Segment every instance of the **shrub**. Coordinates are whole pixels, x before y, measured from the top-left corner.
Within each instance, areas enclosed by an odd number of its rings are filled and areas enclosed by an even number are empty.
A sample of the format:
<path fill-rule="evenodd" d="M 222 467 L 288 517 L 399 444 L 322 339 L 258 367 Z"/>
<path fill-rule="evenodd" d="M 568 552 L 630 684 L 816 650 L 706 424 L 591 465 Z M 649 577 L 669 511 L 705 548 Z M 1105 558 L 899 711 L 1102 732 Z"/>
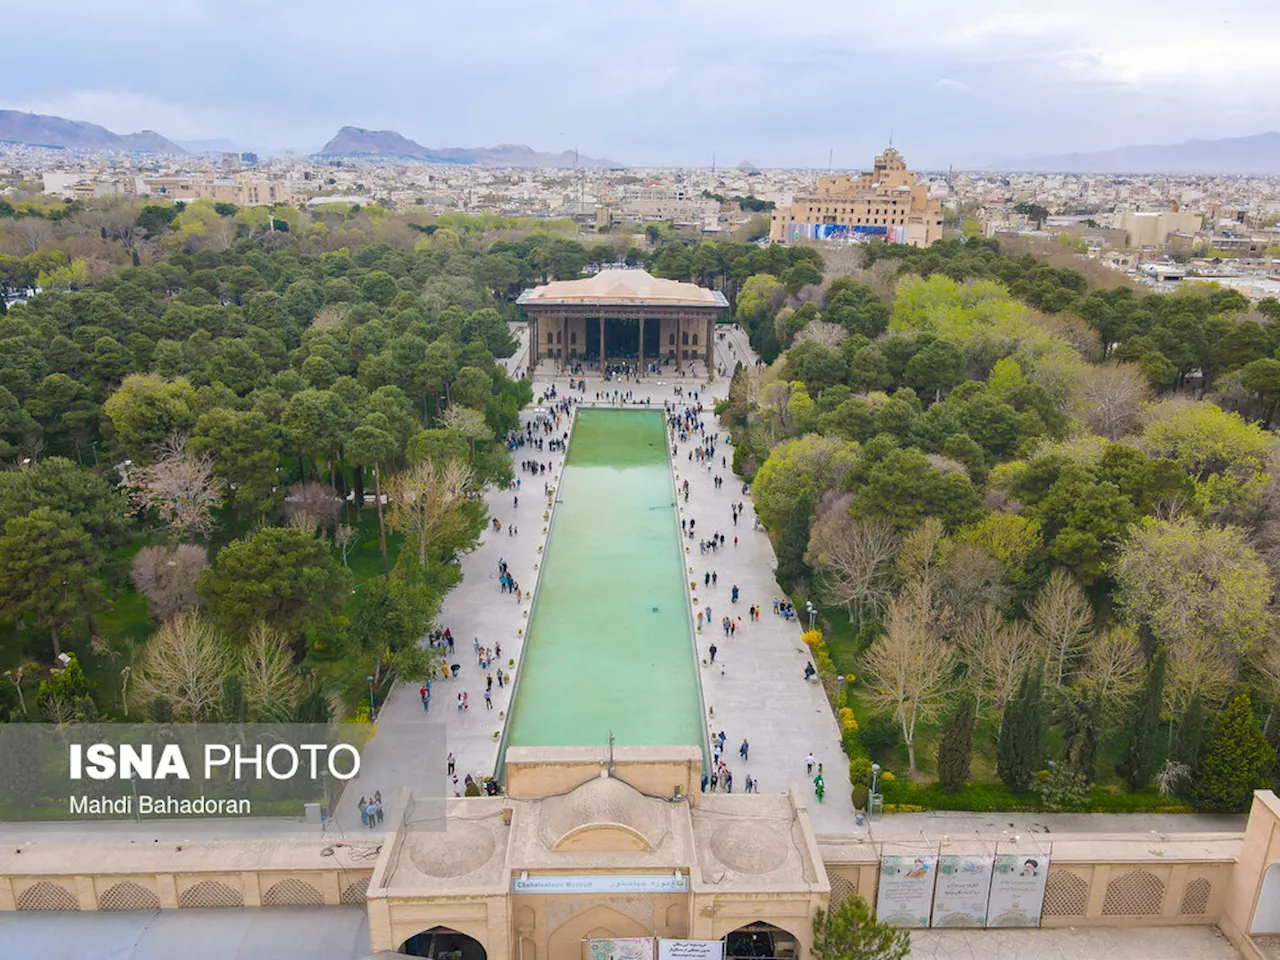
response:
<path fill-rule="evenodd" d="M 861 783 L 856 783 L 852 789 L 852 803 L 855 810 L 867 810 L 869 799 L 869 788 L 865 785 Z"/>
<path fill-rule="evenodd" d="M 853 710 L 846 706 L 841 706 L 837 713 L 840 728 L 842 732 L 859 729 Z"/>
<path fill-rule="evenodd" d="M 816 629 L 811 631 L 806 631 L 802 636 L 803 642 L 817 652 L 820 647 L 826 648 L 821 630 Z"/>
<path fill-rule="evenodd" d="M 860 725 L 859 734 L 861 741 L 874 759 L 882 761 L 898 744 L 902 735 L 899 726 L 892 718 L 884 714 L 875 714 L 868 718 Z"/>
<path fill-rule="evenodd" d="M 1041 796 L 1046 809 L 1054 811 L 1079 809 L 1086 801 L 1088 791 L 1087 784 L 1083 775 L 1069 768 L 1064 763 L 1049 772 L 1042 772 L 1042 776 L 1038 775 L 1034 788 Z"/>
<path fill-rule="evenodd" d="M 871 761 L 864 757 L 860 757 L 851 760 L 849 766 L 849 775 L 851 783 L 869 786 L 872 776 Z"/>
<path fill-rule="evenodd" d="M 1191 798 L 1197 809 L 1218 812 L 1243 812 L 1249 809 L 1254 789 L 1266 787 L 1275 762 L 1275 753 L 1264 737 L 1247 694 L 1242 693 L 1229 702 L 1216 720 L 1191 788 Z"/>
<path fill-rule="evenodd" d="M 843 731 L 842 738 L 842 747 L 845 754 L 852 759 L 868 759 L 868 753 L 860 737 L 858 728 L 856 727 Z"/>

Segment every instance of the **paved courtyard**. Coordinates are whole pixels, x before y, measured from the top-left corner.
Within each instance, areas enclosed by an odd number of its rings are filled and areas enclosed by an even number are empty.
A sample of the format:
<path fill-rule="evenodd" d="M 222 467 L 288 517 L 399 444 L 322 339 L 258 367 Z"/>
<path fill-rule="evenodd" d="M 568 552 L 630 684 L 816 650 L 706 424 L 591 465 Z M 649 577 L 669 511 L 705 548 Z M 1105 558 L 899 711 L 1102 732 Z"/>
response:
<path fill-rule="evenodd" d="M 1001 930 L 962 931 L 958 930 L 924 930 L 912 932 L 910 957 L 914 960 L 1026 960 L 1029 956 L 1041 960 L 1235 960 L 1240 955 L 1217 928 L 1194 926 L 1101 929 Z"/>

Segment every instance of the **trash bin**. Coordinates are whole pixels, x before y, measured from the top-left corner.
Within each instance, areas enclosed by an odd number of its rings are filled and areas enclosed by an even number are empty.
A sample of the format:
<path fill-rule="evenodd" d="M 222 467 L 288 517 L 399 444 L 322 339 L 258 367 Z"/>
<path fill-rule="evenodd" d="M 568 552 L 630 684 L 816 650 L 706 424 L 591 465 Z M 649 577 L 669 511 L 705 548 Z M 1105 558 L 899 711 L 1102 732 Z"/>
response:
<path fill-rule="evenodd" d="M 855 816 L 855 821 L 858 826 L 863 826 L 865 822 L 865 816 L 861 813 L 857 813 Z"/>

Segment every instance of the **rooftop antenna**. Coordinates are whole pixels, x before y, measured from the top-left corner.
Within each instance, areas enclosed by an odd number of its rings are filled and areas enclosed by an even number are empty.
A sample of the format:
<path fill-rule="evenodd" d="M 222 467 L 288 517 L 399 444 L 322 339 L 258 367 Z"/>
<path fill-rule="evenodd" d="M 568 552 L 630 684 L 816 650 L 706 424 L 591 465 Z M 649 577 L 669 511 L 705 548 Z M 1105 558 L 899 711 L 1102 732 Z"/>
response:
<path fill-rule="evenodd" d="M 715 174 L 716 164 L 716 155 L 713 150 L 711 169 L 712 176 L 716 175 Z"/>
<path fill-rule="evenodd" d="M 828 169 L 829 174 L 832 170 L 833 166 L 833 148 L 829 148 Z"/>
<path fill-rule="evenodd" d="M 614 778 L 615 774 L 614 747 L 615 740 L 611 729 L 608 736 L 609 756 L 608 774 L 610 778 Z"/>
<path fill-rule="evenodd" d="M 893 131 L 891 127 L 889 138 L 889 147 L 892 148 L 893 144 Z"/>

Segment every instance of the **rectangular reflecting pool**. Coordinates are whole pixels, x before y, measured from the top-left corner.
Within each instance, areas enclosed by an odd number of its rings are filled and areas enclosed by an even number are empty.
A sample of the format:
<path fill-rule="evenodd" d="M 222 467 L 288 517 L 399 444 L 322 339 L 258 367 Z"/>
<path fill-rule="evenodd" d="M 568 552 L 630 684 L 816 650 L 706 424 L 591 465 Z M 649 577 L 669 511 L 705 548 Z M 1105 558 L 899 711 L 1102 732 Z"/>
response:
<path fill-rule="evenodd" d="M 581 746 L 605 744 L 611 730 L 618 745 L 702 745 L 705 737 L 691 629 L 684 584 L 685 571 L 662 411 L 582 409 L 577 413 L 557 497 L 552 530 L 545 550 L 506 737 L 506 746 Z"/>

